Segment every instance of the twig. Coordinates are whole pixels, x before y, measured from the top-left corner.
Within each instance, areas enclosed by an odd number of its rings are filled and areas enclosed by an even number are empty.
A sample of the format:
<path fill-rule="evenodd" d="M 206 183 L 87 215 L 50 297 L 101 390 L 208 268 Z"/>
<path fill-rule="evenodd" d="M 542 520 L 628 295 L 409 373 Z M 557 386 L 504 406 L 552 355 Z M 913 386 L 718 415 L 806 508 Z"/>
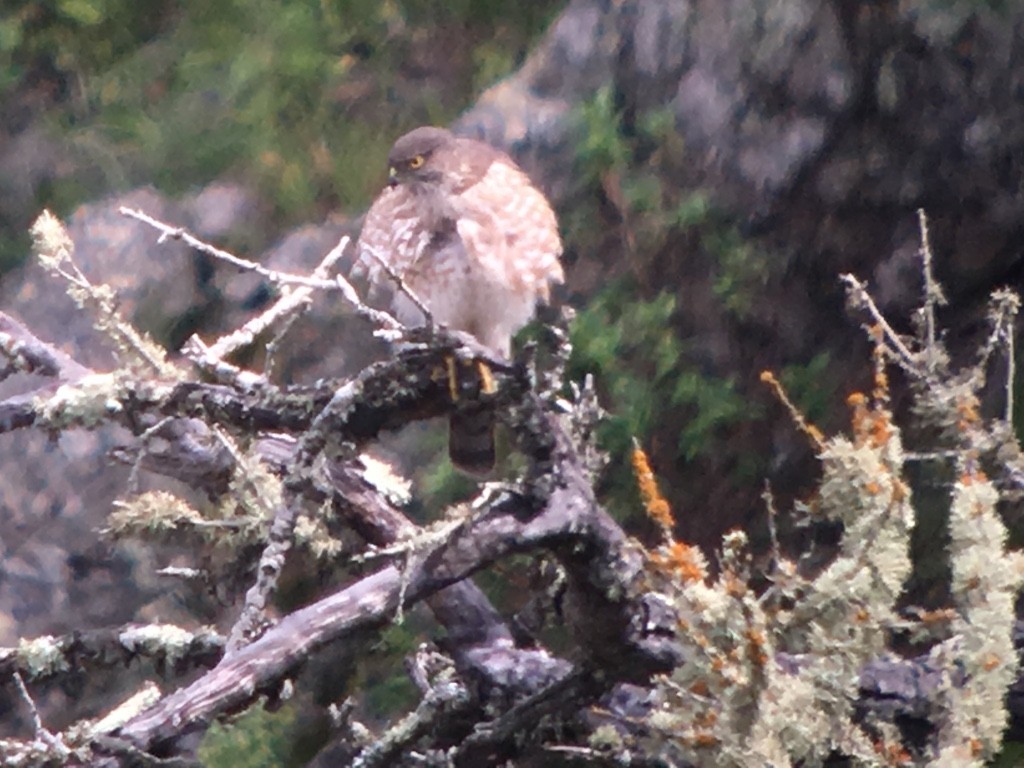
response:
<path fill-rule="evenodd" d="M 1014 323 L 1021 306 L 1020 295 L 1006 287 L 993 291 L 989 313 L 992 329 L 979 364 L 979 368 L 987 363 L 987 359 L 1001 344 L 1005 349 L 1007 368 L 1005 387 L 1006 406 L 1004 417 L 1007 424 L 1013 424 L 1015 369 L 1015 361 L 1014 357 L 1015 345 Z"/>
<path fill-rule="evenodd" d="M 297 311 L 310 300 L 314 289 L 309 286 L 300 286 L 290 290 L 282 296 L 269 308 L 258 316 L 250 320 L 239 329 L 221 338 L 208 348 L 208 353 L 216 358 L 221 359 L 238 349 L 252 343 L 256 337 L 281 318 L 286 317 Z M 318 281 L 326 281 L 331 270 L 343 255 L 350 242 L 349 237 L 342 237 L 337 244 L 324 258 L 311 274 L 312 278 Z"/>
<path fill-rule="evenodd" d="M 21 699 L 26 706 L 30 714 L 32 720 L 33 730 L 37 735 L 44 730 L 39 712 L 25 684 L 20 672 L 15 671 L 12 676 L 13 681 Z"/>
<path fill-rule="evenodd" d="M 936 324 L 935 307 L 946 303 L 946 299 L 939 284 L 935 279 L 932 267 L 933 257 L 931 252 L 927 217 L 924 209 L 919 209 L 918 213 L 921 241 L 920 252 L 922 259 L 922 268 L 924 283 L 923 312 L 925 323 L 926 365 L 929 374 L 934 374 L 937 365 L 936 348 Z"/>
<path fill-rule="evenodd" d="M 165 350 L 135 328 L 120 315 L 116 293 L 107 285 L 93 285 L 74 261 L 74 245 L 62 223 L 48 211 L 44 211 L 36 220 L 31 230 L 39 263 L 47 272 L 60 276 L 67 282 L 66 292 L 79 307 L 94 312 L 96 329 L 107 336 L 114 343 L 117 354 L 124 356 L 133 356 L 147 368 L 163 378 L 174 379 L 178 377 L 178 368 L 167 361 Z"/>
<path fill-rule="evenodd" d="M 362 251 L 372 259 L 396 286 L 399 291 L 404 294 L 423 315 L 427 326 L 432 328 L 435 324 L 433 315 L 426 305 L 411 288 L 407 285 L 402 277 L 380 256 L 372 249 L 366 248 Z"/>
<path fill-rule="evenodd" d="M 122 207 L 118 210 L 121 214 L 147 224 L 161 232 L 158 243 L 171 239 L 181 240 L 191 247 L 214 258 L 230 264 L 242 270 L 257 273 L 274 284 L 295 286 L 327 291 L 340 291 L 347 302 L 351 304 L 357 313 L 380 327 L 393 331 L 401 331 L 405 327 L 388 313 L 368 307 L 359 298 L 357 293 L 350 283 L 338 274 L 332 279 L 286 273 L 270 269 L 217 248 L 195 237 L 183 228 L 171 226 L 154 218 L 139 210 Z M 348 238 L 343 238 L 339 245 L 343 251 L 348 242 Z"/>
<path fill-rule="evenodd" d="M 443 520 L 439 526 L 421 529 L 417 528 L 414 533 L 389 546 L 379 547 L 369 547 L 366 551 L 352 555 L 348 560 L 352 563 L 363 563 L 384 557 L 399 556 L 410 556 L 420 549 L 434 547 L 450 538 L 452 534 L 465 524 L 466 520 L 462 518 L 451 520 Z"/>
<path fill-rule="evenodd" d="M 768 516 L 767 523 L 770 544 L 771 558 L 769 573 L 774 573 L 782 559 L 781 550 L 778 538 L 777 529 L 777 524 L 778 512 L 775 503 L 772 487 L 770 481 L 766 480 L 762 494 L 762 499 L 765 504 Z"/>
<path fill-rule="evenodd" d="M 1007 424 L 1014 424 L 1014 396 L 1015 380 L 1016 376 L 1015 371 L 1015 334 L 1011 326 L 1010 331 L 1007 335 L 1007 372 L 1005 389 L 1006 393 L 1006 407 L 1004 419 Z"/>
<path fill-rule="evenodd" d="M 438 718 L 443 716 L 451 709 L 459 710 L 465 708 L 470 702 L 470 696 L 464 685 L 459 680 L 446 680 L 433 686 L 415 710 L 386 731 L 378 740 L 361 750 L 352 763 L 353 768 L 370 768 L 393 765 L 396 758 L 421 736 L 430 730 Z"/>
<path fill-rule="evenodd" d="M 78 630 L 56 637 L 47 636 L 21 641 L 21 645 L 0 649 L 0 686 L 17 674 L 27 675 L 36 683 L 60 679 L 62 675 L 74 676 L 88 669 L 124 667 L 141 659 L 148 659 L 180 671 L 196 667 L 212 666 L 212 660 L 220 657 L 224 644 L 224 638 L 208 627 L 191 632 L 172 624 L 132 624 L 102 629 Z M 50 660 L 44 669 L 26 659 L 26 655 L 34 655 Z"/>
<path fill-rule="evenodd" d="M 156 576 L 161 576 L 181 579 L 185 581 L 197 581 L 204 584 L 208 584 L 210 580 L 210 575 L 207 570 L 189 567 L 177 566 L 166 566 L 155 571 Z"/>
<path fill-rule="evenodd" d="M 139 488 L 139 477 L 142 461 L 148 449 L 148 445 L 153 436 L 160 430 L 172 421 L 172 417 L 165 417 L 150 427 L 144 430 L 139 436 L 138 440 L 140 448 L 132 463 L 128 479 L 126 484 L 130 493 L 137 493 Z"/>
<path fill-rule="evenodd" d="M 820 429 L 806 420 L 803 414 L 789 397 L 780 381 L 770 370 L 764 370 L 760 376 L 760 381 L 771 388 L 776 397 L 789 413 L 791 418 L 796 425 L 813 443 L 816 450 L 820 451 L 824 449 L 826 440 Z"/>
<path fill-rule="evenodd" d="M 231 631 L 228 643 L 228 654 L 237 651 L 250 641 L 262 621 L 269 598 L 275 589 L 287 553 L 293 545 L 295 526 L 301 506 L 305 483 L 310 481 L 316 459 L 321 456 L 328 439 L 324 429 L 334 413 L 348 410 L 359 394 L 359 388 L 352 382 L 348 382 L 337 390 L 329 402 L 313 420 L 309 428 L 299 441 L 293 462 L 289 468 L 285 484 L 284 502 L 276 512 L 257 569 L 257 581 L 247 590 L 243 609 Z"/>
<path fill-rule="evenodd" d="M 882 314 L 862 282 L 852 274 L 846 273 L 840 276 L 841 281 L 846 285 L 848 296 L 853 304 L 868 311 L 877 326 L 880 327 L 890 347 L 896 354 L 898 361 L 902 367 L 915 374 L 917 370 L 917 357 L 904 344 L 896 332 Z"/>
<path fill-rule="evenodd" d="M 590 747 L 586 747 L 566 745 L 546 745 L 543 751 L 561 756 L 565 759 L 572 760 L 599 766 L 611 766 L 617 768 L 650 768 L 654 766 L 668 766 L 666 762 L 654 758 L 650 758 L 640 755 L 634 755 L 627 751 L 623 752 L 616 750 L 601 750 Z"/>
<path fill-rule="evenodd" d="M 13 369 L 21 371 L 59 378 L 65 381 L 75 380 L 87 375 L 91 371 L 57 348 L 39 339 L 22 324 L 7 314 L 0 312 L 0 351 L 10 359 Z"/>
<path fill-rule="evenodd" d="M 48 749 L 52 750 L 65 760 L 70 753 L 59 736 L 56 736 L 44 727 L 38 710 L 19 672 L 15 671 L 12 676 L 13 681 L 21 699 L 28 708 L 33 725 L 34 737 L 46 745 Z"/>
<path fill-rule="evenodd" d="M 203 372 L 219 382 L 237 387 L 240 391 L 251 391 L 262 385 L 268 383 L 263 375 L 243 369 L 210 353 L 209 348 L 198 335 L 192 335 L 184 344 L 181 352 Z"/>
<path fill-rule="evenodd" d="M 267 268 L 254 262 L 240 258 L 226 251 L 217 248 L 195 237 L 182 227 L 174 227 L 151 217 L 143 211 L 121 206 L 118 210 L 121 214 L 149 225 L 162 233 L 157 242 L 161 244 L 167 240 L 181 240 L 191 247 L 216 259 L 230 264 L 244 271 L 254 272 L 276 283 L 291 284 L 327 290 L 332 290 L 333 286 L 329 280 L 316 279 L 308 276 L 288 275 Z"/>
<path fill-rule="evenodd" d="M 300 310 L 285 316 L 281 324 L 276 330 L 265 346 L 265 357 L 263 367 L 263 379 L 271 380 L 277 360 L 277 356 L 282 343 L 305 310 L 306 304 Z"/>

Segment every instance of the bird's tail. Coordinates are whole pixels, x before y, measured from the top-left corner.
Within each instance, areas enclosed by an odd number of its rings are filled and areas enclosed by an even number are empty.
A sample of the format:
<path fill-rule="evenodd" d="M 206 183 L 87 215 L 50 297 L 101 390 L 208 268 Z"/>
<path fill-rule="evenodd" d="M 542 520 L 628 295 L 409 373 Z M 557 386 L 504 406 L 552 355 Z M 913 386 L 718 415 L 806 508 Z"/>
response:
<path fill-rule="evenodd" d="M 463 412 L 451 414 L 449 425 L 449 456 L 454 466 L 467 473 L 479 476 L 488 474 L 495 465 L 495 440 L 493 416 L 485 412 Z"/>

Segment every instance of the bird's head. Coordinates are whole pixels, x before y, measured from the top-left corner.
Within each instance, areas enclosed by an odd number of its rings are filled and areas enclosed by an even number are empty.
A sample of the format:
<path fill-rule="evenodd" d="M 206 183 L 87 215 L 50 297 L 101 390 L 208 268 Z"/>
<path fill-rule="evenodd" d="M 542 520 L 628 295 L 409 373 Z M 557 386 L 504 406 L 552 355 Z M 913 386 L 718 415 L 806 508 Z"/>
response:
<path fill-rule="evenodd" d="M 390 186 L 420 182 L 427 183 L 440 181 L 443 175 L 440 165 L 437 161 L 439 154 L 452 147 L 456 141 L 454 135 L 446 129 L 434 127 L 420 127 L 402 136 L 395 142 L 388 156 Z"/>

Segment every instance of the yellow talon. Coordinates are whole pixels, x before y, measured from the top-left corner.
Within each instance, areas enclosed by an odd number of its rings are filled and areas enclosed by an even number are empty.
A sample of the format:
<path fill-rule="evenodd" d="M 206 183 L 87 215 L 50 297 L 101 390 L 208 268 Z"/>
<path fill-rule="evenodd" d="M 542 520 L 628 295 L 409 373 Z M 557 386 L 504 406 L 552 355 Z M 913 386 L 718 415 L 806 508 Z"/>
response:
<path fill-rule="evenodd" d="M 477 365 L 481 380 L 482 392 L 487 395 L 492 395 L 497 391 L 497 387 L 495 383 L 493 375 L 488 365 L 482 361 L 477 361 Z"/>
<path fill-rule="evenodd" d="M 449 391 L 452 402 L 457 402 L 459 398 L 457 373 L 454 356 L 446 356 L 445 359 L 447 370 Z"/>

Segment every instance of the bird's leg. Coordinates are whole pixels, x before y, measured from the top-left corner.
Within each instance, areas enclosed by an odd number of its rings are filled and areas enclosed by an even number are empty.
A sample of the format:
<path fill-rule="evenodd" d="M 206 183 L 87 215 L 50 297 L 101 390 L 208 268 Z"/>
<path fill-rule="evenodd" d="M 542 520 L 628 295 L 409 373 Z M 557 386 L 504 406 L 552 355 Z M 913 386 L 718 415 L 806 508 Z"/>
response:
<path fill-rule="evenodd" d="M 456 365 L 456 361 L 454 355 L 446 355 L 445 360 L 447 371 L 448 382 L 450 397 L 453 402 L 457 402 L 459 398 L 458 389 L 458 382 Z"/>
<path fill-rule="evenodd" d="M 497 390 L 493 375 L 491 370 L 487 363 L 479 359 L 476 363 L 481 379 L 481 388 L 483 393 L 487 395 L 493 395 Z"/>

